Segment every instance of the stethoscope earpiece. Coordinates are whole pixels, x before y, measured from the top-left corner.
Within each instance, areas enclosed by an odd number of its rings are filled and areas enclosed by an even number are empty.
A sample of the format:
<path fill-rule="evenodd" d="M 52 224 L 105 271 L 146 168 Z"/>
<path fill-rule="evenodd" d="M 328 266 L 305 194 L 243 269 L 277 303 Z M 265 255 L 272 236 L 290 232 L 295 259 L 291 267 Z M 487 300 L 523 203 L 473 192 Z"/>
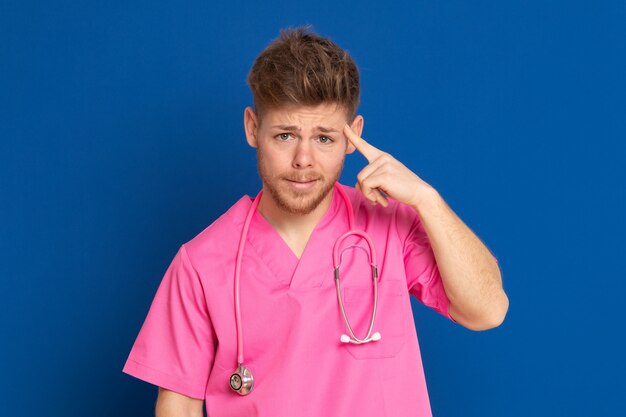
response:
<path fill-rule="evenodd" d="M 249 369 L 241 364 L 239 366 L 235 372 L 230 376 L 230 385 L 231 389 L 235 391 L 241 395 L 245 395 L 249 394 L 252 390 L 254 386 L 254 379 Z"/>
<path fill-rule="evenodd" d="M 357 340 L 353 339 L 349 336 L 346 334 L 342 334 L 340 338 L 341 343 L 350 343 L 359 344 L 366 343 L 372 341 L 377 341 L 381 340 L 381 336 L 380 332 L 375 332 L 375 333 L 371 335 L 372 336 L 368 338 L 363 340 Z"/>

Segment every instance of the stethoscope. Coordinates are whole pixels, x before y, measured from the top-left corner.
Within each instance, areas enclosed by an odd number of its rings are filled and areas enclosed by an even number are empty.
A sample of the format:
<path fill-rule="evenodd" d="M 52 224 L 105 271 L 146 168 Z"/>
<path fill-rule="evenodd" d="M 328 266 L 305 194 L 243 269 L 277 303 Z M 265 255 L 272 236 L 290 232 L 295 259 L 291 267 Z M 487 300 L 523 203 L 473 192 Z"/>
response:
<path fill-rule="evenodd" d="M 339 340 L 343 343 L 361 344 L 380 340 L 381 336 L 379 332 L 372 333 L 376 314 L 378 294 L 377 286 L 378 274 L 375 249 L 371 238 L 366 232 L 355 229 L 353 212 L 351 203 L 345 191 L 338 182 L 334 184 L 343 199 L 348 212 L 349 230 L 337 239 L 333 247 L 333 257 L 334 277 L 340 310 L 349 334 L 342 334 Z M 369 327 L 367 333 L 363 339 L 358 338 L 351 327 L 345 310 L 341 293 L 339 268 L 341 263 L 344 251 L 354 247 L 366 251 L 372 272 L 373 284 L 373 307 Z M 248 211 L 243 227 L 241 237 L 239 242 L 235 268 L 235 313 L 237 332 L 237 357 L 238 367 L 230 377 L 230 388 L 243 396 L 250 393 L 254 386 L 254 378 L 249 368 L 244 366 L 243 343 L 243 334 L 241 321 L 239 283 L 243 251 L 248 233 L 249 225 L 259 203 L 262 193 L 262 189 L 256 197 Z M 347 238 L 354 235 L 361 237 L 367 242 L 369 252 L 361 246 L 353 245 L 339 251 L 342 242 Z"/>

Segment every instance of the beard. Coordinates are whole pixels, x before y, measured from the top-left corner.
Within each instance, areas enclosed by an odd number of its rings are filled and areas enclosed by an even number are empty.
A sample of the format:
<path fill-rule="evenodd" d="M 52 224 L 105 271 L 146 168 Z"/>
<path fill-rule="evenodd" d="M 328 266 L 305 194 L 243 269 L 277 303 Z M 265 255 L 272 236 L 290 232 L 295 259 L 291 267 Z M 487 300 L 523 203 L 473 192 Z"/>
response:
<path fill-rule="evenodd" d="M 319 173 L 312 171 L 305 173 L 301 173 L 296 171 L 286 173 L 272 174 L 258 148 L 257 150 L 258 171 L 263 183 L 277 207 L 291 214 L 305 215 L 310 213 L 318 207 L 321 202 L 325 199 L 332 190 L 334 185 L 338 180 L 343 168 L 344 160 L 338 170 L 327 177 Z M 291 188 L 286 181 L 297 181 L 302 182 L 316 180 L 316 184 L 310 190 L 298 190 Z"/>

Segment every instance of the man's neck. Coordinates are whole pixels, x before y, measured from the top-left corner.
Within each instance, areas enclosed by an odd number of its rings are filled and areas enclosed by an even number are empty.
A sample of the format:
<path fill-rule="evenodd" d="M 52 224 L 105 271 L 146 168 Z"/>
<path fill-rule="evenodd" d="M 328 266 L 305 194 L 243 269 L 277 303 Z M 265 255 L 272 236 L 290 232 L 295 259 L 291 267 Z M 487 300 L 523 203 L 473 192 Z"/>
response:
<path fill-rule="evenodd" d="M 270 223 L 292 250 L 299 259 L 310 236 L 317 225 L 329 209 L 332 199 L 334 191 L 332 189 L 322 202 L 311 212 L 307 214 L 296 214 L 288 212 L 276 205 L 269 192 L 264 188 L 257 210 Z"/>

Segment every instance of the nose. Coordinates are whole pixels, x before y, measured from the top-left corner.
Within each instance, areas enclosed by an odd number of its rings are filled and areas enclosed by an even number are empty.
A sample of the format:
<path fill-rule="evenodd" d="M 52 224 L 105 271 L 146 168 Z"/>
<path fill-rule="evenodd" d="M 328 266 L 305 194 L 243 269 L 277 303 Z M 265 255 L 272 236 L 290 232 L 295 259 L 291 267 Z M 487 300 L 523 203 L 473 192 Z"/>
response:
<path fill-rule="evenodd" d="M 295 153 L 292 162 L 292 167 L 297 169 L 308 168 L 313 166 L 314 160 L 313 151 L 311 147 L 310 141 L 300 139 L 295 149 Z"/>

